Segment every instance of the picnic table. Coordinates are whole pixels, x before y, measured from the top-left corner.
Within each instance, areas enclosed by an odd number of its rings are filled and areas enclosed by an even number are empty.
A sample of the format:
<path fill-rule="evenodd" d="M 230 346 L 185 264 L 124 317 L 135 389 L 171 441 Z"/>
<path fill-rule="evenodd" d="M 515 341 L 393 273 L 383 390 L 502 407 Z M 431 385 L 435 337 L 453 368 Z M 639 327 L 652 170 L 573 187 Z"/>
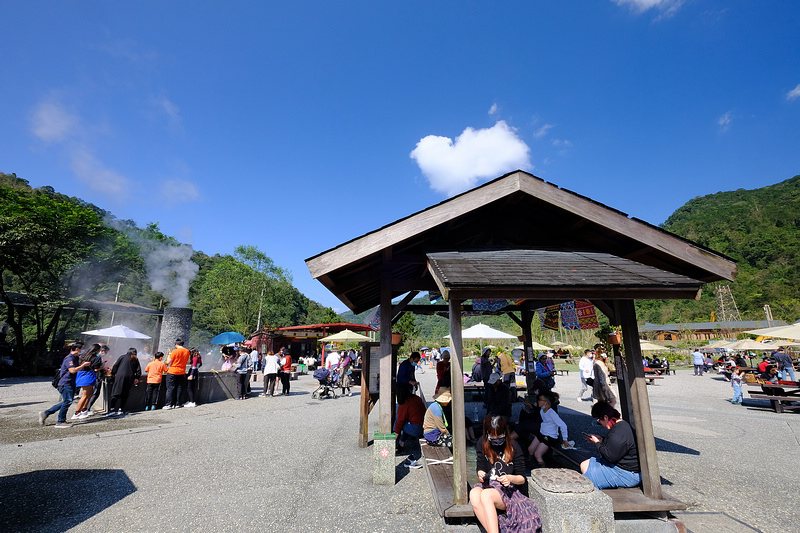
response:
<path fill-rule="evenodd" d="M 770 401 L 775 412 L 780 413 L 788 411 L 796 411 L 800 410 L 800 385 L 796 382 L 784 381 L 780 381 L 776 383 L 766 382 L 761 383 L 755 382 L 748 382 L 747 384 L 750 388 L 748 392 L 749 397 L 753 399 L 765 399 Z M 759 389 L 754 393 L 755 386 Z"/>
<path fill-rule="evenodd" d="M 464 390 L 465 394 L 470 393 L 482 397 L 484 390 L 484 386 L 482 381 L 478 382 L 470 381 L 464 384 Z M 516 387 L 512 387 L 512 391 L 515 391 L 512 399 L 512 403 L 518 400 L 518 393 L 520 390 L 525 391 L 527 390 L 527 384 L 517 382 Z"/>

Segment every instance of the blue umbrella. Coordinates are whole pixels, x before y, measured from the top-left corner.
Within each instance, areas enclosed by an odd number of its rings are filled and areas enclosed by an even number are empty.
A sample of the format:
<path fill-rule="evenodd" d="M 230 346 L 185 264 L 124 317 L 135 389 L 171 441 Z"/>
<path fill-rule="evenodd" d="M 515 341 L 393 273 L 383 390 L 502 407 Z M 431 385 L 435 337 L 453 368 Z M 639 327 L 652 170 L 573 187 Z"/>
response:
<path fill-rule="evenodd" d="M 213 344 L 217 344 L 224 345 L 244 341 L 246 337 L 236 332 L 226 332 L 218 335 L 209 341 Z"/>

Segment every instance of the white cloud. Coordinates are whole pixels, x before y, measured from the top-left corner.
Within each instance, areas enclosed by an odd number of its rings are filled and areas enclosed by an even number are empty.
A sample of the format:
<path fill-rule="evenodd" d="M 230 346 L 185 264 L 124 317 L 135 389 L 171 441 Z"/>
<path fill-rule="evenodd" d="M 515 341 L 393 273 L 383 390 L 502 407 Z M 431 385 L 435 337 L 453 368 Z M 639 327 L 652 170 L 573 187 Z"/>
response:
<path fill-rule="evenodd" d="M 494 115 L 497 113 L 498 109 L 498 107 L 496 103 L 493 103 L 488 112 L 489 116 Z"/>
<path fill-rule="evenodd" d="M 84 145 L 74 145 L 69 151 L 72 169 L 77 178 L 93 189 L 107 194 L 118 200 L 125 200 L 129 191 L 129 183 L 128 179 L 107 167 L 92 154 Z"/>
<path fill-rule="evenodd" d="M 77 127 L 78 119 L 74 114 L 69 112 L 60 103 L 53 99 L 48 99 L 38 104 L 34 109 L 31 119 L 31 129 L 32 133 L 43 141 L 52 142 L 57 142 L 62 141 L 74 133 L 74 129 Z"/>
<path fill-rule="evenodd" d="M 788 92 L 786 97 L 788 101 L 792 101 L 798 98 L 800 98 L 800 84 L 798 84 L 795 88 Z"/>
<path fill-rule="evenodd" d="M 539 128 L 534 132 L 534 138 L 538 140 L 542 138 L 547 135 L 548 131 L 553 128 L 553 125 L 549 124 L 545 124 Z"/>
<path fill-rule="evenodd" d="M 634 11 L 638 13 L 644 12 L 653 8 L 659 9 L 664 15 L 669 16 L 673 15 L 680 8 L 684 1 L 685 0 L 611 0 L 619 6 L 628 6 Z"/>
<path fill-rule="evenodd" d="M 409 156 L 414 159 L 429 182 L 433 190 L 451 196 L 475 186 L 482 179 L 494 178 L 513 170 L 530 168 L 529 148 L 517 135 L 515 130 L 508 126 L 505 121 L 498 121 L 493 127 L 477 130 L 468 127 L 455 140 L 445 137 L 430 135 L 420 140 Z"/>
<path fill-rule="evenodd" d="M 181 203 L 193 201 L 199 199 L 199 193 L 196 186 L 190 181 L 179 179 L 172 179 L 164 181 L 161 185 L 161 193 L 165 200 L 174 203 Z"/>
<path fill-rule="evenodd" d="M 568 140 L 562 139 L 555 139 L 551 142 L 553 146 L 559 149 L 558 154 L 562 156 L 567 154 L 568 150 L 572 147 L 572 142 Z"/>
<path fill-rule="evenodd" d="M 181 129 L 183 124 L 179 107 L 166 97 L 163 96 L 158 98 L 153 98 L 153 104 L 157 109 L 157 110 L 165 115 L 171 128 L 176 129 Z"/>
<path fill-rule="evenodd" d="M 733 119 L 732 112 L 728 111 L 719 118 L 717 122 L 722 132 L 727 132 L 730 127 L 732 123 Z"/>

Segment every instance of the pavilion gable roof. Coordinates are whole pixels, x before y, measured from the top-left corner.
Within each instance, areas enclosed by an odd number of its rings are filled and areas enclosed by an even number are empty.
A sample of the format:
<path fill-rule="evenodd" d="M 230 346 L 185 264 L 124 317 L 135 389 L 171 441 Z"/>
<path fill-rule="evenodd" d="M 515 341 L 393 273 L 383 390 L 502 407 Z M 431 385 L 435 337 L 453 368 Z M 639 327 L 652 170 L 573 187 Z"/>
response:
<path fill-rule="evenodd" d="M 393 297 L 411 290 L 437 290 L 437 285 L 428 268 L 428 254 L 439 252 L 497 250 L 539 250 L 604 253 L 703 282 L 734 278 L 737 266 L 731 259 L 597 202 L 546 182 L 526 172 L 516 171 L 499 178 L 307 259 L 306 263 L 312 275 L 355 312 L 360 312 L 379 303 L 381 273 L 390 272 Z"/>

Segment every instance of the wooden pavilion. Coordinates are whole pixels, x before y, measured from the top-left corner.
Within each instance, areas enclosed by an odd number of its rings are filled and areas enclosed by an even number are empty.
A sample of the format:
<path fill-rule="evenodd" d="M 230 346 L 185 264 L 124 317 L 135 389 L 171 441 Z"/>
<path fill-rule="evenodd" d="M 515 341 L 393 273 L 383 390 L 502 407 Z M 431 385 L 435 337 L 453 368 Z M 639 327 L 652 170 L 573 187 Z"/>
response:
<path fill-rule="evenodd" d="M 448 303 L 452 354 L 451 360 L 453 408 L 453 517 L 467 505 L 466 452 L 462 371 L 461 306 L 464 300 L 475 298 L 527 299 L 508 313 L 522 327 L 527 361 L 532 363 L 531 322 L 537 308 L 574 299 L 589 300 L 623 331 L 624 357 L 619 373 L 620 405 L 624 417 L 635 427 L 643 480 L 645 509 L 665 511 L 676 508 L 663 498 L 634 305 L 634 299 L 697 299 L 703 283 L 734 279 L 737 267 L 731 259 L 616 210 L 518 170 L 307 259 L 309 272 L 356 314 L 380 304 L 380 376 L 391 376 L 396 364 L 391 350 L 391 327 L 419 291 L 440 291 Z M 392 433 L 392 380 L 380 379 L 379 430 L 383 434 Z M 397 304 L 391 302 L 405 294 Z"/>

